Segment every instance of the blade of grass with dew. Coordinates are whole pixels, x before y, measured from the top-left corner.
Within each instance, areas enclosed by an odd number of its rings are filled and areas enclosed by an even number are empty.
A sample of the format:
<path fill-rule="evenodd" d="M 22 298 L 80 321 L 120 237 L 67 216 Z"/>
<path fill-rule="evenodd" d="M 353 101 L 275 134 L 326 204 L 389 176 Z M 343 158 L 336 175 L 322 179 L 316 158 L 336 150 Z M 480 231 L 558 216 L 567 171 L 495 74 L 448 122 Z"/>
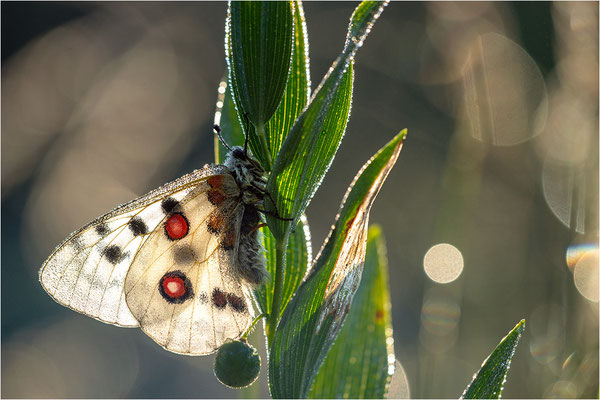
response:
<path fill-rule="evenodd" d="M 309 398 L 385 398 L 395 363 L 391 318 L 391 308 L 388 278 L 388 270 L 385 241 L 380 227 L 375 225 L 369 227 L 364 268 L 360 285 L 352 301 L 351 307 L 345 322 L 334 344 L 328 353 L 316 377 L 309 394 Z"/>
<path fill-rule="evenodd" d="M 240 116 L 247 116 L 254 128 L 249 131 L 250 146 L 254 154 L 267 171 L 271 170 L 272 159 L 268 147 L 265 131 L 265 125 L 279 106 L 285 90 L 291 63 L 294 34 L 294 4 L 290 1 L 230 1 L 226 25 L 226 52 L 229 71 L 229 77 L 235 104 Z"/>
<path fill-rule="evenodd" d="M 462 399 L 499 399 L 501 395 L 508 371 L 517 346 L 525 326 L 525 320 L 521 320 L 500 342 L 494 350 L 483 363 L 480 369 L 474 376 L 471 382 L 460 397 Z"/>
<path fill-rule="evenodd" d="M 285 140 L 273 164 L 273 170 L 267 185 L 267 191 L 272 194 L 276 204 L 266 203 L 267 210 L 294 219 L 292 223 L 268 216 L 267 221 L 275 237 L 281 240 L 295 224 L 307 206 L 329 168 L 343 137 L 348 119 L 351 104 L 353 73 L 352 63 L 356 53 L 384 8 L 387 2 L 361 2 L 351 17 L 345 46 L 312 96 L 309 104 L 299 116 Z"/>
<path fill-rule="evenodd" d="M 291 233 L 286 251 L 286 269 L 284 277 L 281 310 L 284 310 L 292 296 L 300 284 L 310 266 L 312 258 L 312 251 L 310 233 L 308 222 L 305 216 L 302 216 L 293 233 Z M 272 279 L 254 291 L 260 308 L 263 313 L 270 314 L 273 299 L 274 287 L 274 281 Z M 266 261 L 266 266 L 268 271 L 273 278 L 276 264 L 275 255 L 275 240 L 268 228 L 262 228 L 263 238 L 263 246 L 265 250 Z"/>
<path fill-rule="evenodd" d="M 308 59 L 308 41 L 305 18 L 301 1 L 294 1 L 294 38 L 292 59 L 289 76 L 283 98 L 272 118 L 268 121 L 266 130 L 269 149 L 273 156 L 277 154 L 294 121 L 308 102 L 308 98 L 310 94 L 310 77 Z M 291 233 L 286 251 L 285 272 L 283 279 L 282 297 L 280 307 L 282 311 L 302 280 L 312 259 L 312 252 L 310 234 L 307 217 L 303 215 L 295 230 Z M 272 278 L 275 277 L 276 253 L 276 241 L 269 229 L 263 229 L 263 245 L 267 259 L 267 268 Z M 254 292 L 263 313 L 270 314 L 273 298 L 275 283 L 273 279 Z"/>
<path fill-rule="evenodd" d="M 307 398 L 311 386 L 320 366 L 341 328 L 361 278 L 365 255 L 369 212 L 375 198 L 388 174 L 398 157 L 406 131 L 402 131 L 387 144 L 363 166 L 351 184 L 345 196 L 333 229 L 330 233 L 306 279 L 301 284 L 284 311 L 274 336 L 270 352 L 269 373 L 269 382 L 271 395 L 276 398 Z"/>
<path fill-rule="evenodd" d="M 276 111 L 267 124 L 266 131 L 269 148 L 271 154 L 274 158 L 277 154 L 284 140 L 296 119 L 308 102 L 310 94 L 310 77 L 308 47 L 308 39 L 306 25 L 302 3 L 301 1 L 294 1 L 294 35 L 292 61 L 290 66 L 290 70 L 286 87 L 282 100 Z"/>

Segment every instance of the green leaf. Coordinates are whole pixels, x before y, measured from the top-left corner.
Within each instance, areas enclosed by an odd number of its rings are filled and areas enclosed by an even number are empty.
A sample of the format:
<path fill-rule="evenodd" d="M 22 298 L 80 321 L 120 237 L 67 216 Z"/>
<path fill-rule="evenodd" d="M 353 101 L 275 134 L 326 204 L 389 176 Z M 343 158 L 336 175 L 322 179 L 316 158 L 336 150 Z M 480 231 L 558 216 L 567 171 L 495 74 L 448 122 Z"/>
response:
<path fill-rule="evenodd" d="M 494 399 L 500 398 L 512 358 L 525 327 L 525 320 L 521 320 L 501 341 L 494 350 L 483 363 L 479 371 L 475 374 L 473 379 L 461 396 L 461 399 L 473 399 L 477 398 Z"/>
<path fill-rule="evenodd" d="M 307 219 L 304 215 L 300 220 L 293 233 L 291 233 L 286 251 L 286 272 L 284 276 L 281 310 L 283 310 L 300 284 L 305 275 L 311 261 L 312 255 L 310 232 Z M 265 250 L 266 266 L 271 276 L 271 280 L 267 282 L 255 291 L 255 294 L 262 313 L 270 314 L 273 299 L 275 266 L 276 265 L 275 254 L 276 249 L 275 244 L 275 240 L 268 228 L 262 228 L 261 231 L 263 235 L 263 246 Z"/>
<path fill-rule="evenodd" d="M 391 317 L 391 308 L 388 279 L 386 248 L 384 238 L 379 226 L 371 226 L 368 233 L 365 262 L 362 279 L 343 327 L 320 369 L 308 397 L 315 398 L 384 398 L 390 381 L 394 366 L 394 356 Z"/>
<path fill-rule="evenodd" d="M 294 1 L 294 35 L 292 59 L 288 79 L 282 100 L 266 126 L 267 141 L 271 158 L 277 154 L 282 143 L 296 118 L 308 102 L 308 97 L 310 93 L 310 78 L 308 58 L 308 45 L 305 19 L 301 1 Z M 227 79 L 223 79 L 220 84 L 218 102 L 222 106 L 217 108 L 215 123 L 220 124 L 223 130 L 223 135 L 228 144 L 242 146 L 244 142 L 244 133 L 231 94 L 231 85 L 227 85 Z M 217 144 L 219 138 L 215 135 L 216 162 L 221 164 L 228 150 L 221 144 Z"/>
<path fill-rule="evenodd" d="M 361 277 L 365 255 L 369 212 L 373 202 L 385 179 L 398 157 L 405 135 L 404 131 L 399 134 L 366 163 L 352 182 L 345 196 L 334 227 L 319 254 L 305 281 L 301 284 L 284 311 L 274 336 L 270 353 L 269 374 L 269 383 L 272 396 L 278 398 L 302 398 L 307 396 L 315 376 L 328 351 L 340 330 Z"/>
<path fill-rule="evenodd" d="M 226 49 L 229 68 L 229 76 L 235 103 L 240 116 L 246 115 L 256 129 L 250 132 L 250 146 L 258 160 L 270 170 L 271 160 L 265 136 L 265 125 L 276 110 L 282 98 L 287 83 L 291 60 L 294 35 L 293 2 L 287 1 L 233 1 L 229 3 L 226 30 Z"/>
<path fill-rule="evenodd" d="M 303 8 L 301 1 L 294 1 L 294 35 L 293 52 L 289 75 L 285 91 L 282 100 L 273 116 L 267 124 L 266 130 L 268 143 L 270 152 L 273 158 L 277 155 L 283 141 L 287 135 L 296 119 L 308 102 L 310 93 L 310 79 L 307 31 Z"/>
<path fill-rule="evenodd" d="M 218 91 L 217 108 L 215 114 L 214 123 L 220 125 L 222 132 L 222 136 L 229 146 L 243 146 L 245 138 L 244 134 L 232 97 L 231 90 L 225 78 L 220 81 Z M 220 141 L 216 133 L 214 137 L 215 162 L 219 164 L 223 163 L 228 151 Z"/>
<path fill-rule="evenodd" d="M 362 2 L 354 12 L 349 26 L 347 39 L 344 48 L 314 93 L 308 106 L 298 117 L 283 144 L 273 166 L 273 170 L 267 185 L 267 191 L 272 194 L 276 207 L 267 201 L 267 209 L 274 214 L 295 219 L 292 223 L 268 216 L 267 221 L 275 237 L 280 239 L 284 238 L 288 231 L 297 221 L 307 206 L 329 168 L 345 132 L 351 103 L 353 75 L 352 63 L 356 52 L 370 31 L 373 24 L 382 11 L 387 2 Z"/>

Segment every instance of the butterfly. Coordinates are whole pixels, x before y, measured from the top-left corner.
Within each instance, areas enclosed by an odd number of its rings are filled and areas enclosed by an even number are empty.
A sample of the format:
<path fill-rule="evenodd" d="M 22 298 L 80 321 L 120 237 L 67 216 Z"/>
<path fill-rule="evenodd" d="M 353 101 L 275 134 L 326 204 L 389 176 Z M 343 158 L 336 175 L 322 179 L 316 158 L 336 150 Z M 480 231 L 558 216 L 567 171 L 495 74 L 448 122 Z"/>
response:
<path fill-rule="evenodd" d="M 260 214 L 266 192 L 265 171 L 257 161 L 247 154 L 247 137 L 244 147 L 229 147 L 222 138 L 220 128 L 215 124 L 215 130 L 229 151 L 223 164 L 207 165 L 116 208 L 73 233 L 56 248 L 40 269 L 39 278 L 44 289 L 58 303 L 106 323 L 124 327 L 138 327 L 163 348 L 172 352 L 190 355 L 203 355 L 212 353 L 228 340 L 240 338 L 255 318 L 252 291 L 269 277 L 261 250 L 258 228 L 262 226 Z"/>

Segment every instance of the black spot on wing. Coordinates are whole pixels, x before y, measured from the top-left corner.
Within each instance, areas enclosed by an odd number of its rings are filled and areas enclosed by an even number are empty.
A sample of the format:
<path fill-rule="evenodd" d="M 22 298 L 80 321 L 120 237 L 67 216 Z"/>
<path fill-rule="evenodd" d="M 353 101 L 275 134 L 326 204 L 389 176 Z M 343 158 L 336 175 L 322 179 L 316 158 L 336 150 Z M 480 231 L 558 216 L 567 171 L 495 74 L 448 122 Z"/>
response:
<path fill-rule="evenodd" d="M 177 246 L 173 248 L 173 254 L 176 264 L 191 264 L 196 260 L 196 256 L 194 250 L 190 246 L 186 244 L 186 245 Z"/>
<path fill-rule="evenodd" d="M 228 292 L 227 296 L 227 300 L 229 304 L 233 309 L 233 310 L 237 312 L 242 313 L 246 312 L 247 308 L 245 303 L 243 299 L 242 298 Z"/>
<path fill-rule="evenodd" d="M 144 221 L 139 217 L 135 217 L 130 220 L 128 224 L 129 228 L 133 234 L 135 236 L 144 235 L 148 233 L 148 228 Z"/>
<path fill-rule="evenodd" d="M 198 296 L 200 302 L 203 303 L 208 303 L 208 294 L 205 292 L 201 292 Z"/>
<path fill-rule="evenodd" d="M 70 244 L 74 250 L 79 251 L 83 250 L 85 246 L 83 245 L 82 240 L 80 236 L 76 236 L 71 239 Z"/>
<path fill-rule="evenodd" d="M 212 297 L 212 301 L 215 306 L 219 309 L 223 309 L 226 307 L 227 303 L 227 295 L 218 288 L 213 289 Z"/>
<path fill-rule="evenodd" d="M 122 254 L 122 251 L 120 247 L 116 245 L 112 245 L 107 247 L 104 251 L 104 257 L 112 264 L 116 264 L 119 260 Z"/>
<path fill-rule="evenodd" d="M 97 225 L 96 224 L 95 230 L 97 234 L 103 237 L 104 236 L 109 233 L 109 228 L 107 224 L 105 223 L 101 223 Z"/>
<path fill-rule="evenodd" d="M 169 214 L 175 210 L 180 204 L 178 200 L 169 197 L 165 199 L 161 202 L 161 206 L 165 214 Z"/>

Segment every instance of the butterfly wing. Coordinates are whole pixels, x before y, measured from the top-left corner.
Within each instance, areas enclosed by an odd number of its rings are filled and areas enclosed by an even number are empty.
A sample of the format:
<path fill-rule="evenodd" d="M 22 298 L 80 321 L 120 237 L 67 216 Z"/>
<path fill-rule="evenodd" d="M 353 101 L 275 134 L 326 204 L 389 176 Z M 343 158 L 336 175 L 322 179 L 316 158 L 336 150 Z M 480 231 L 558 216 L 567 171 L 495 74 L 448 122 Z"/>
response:
<path fill-rule="evenodd" d="M 195 189 L 184 198 L 164 221 L 164 229 L 156 229 L 138 252 L 127 275 L 125 286 L 126 301 L 134 317 L 138 320 L 143 331 L 167 350 L 183 354 L 200 355 L 212 353 L 227 340 L 240 337 L 252 322 L 253 314 L 250 286 L 242 281 L 236 266 L 241 222 L 245 207 L 240 201 L 239 190 L 231 174 L 208 179 L 211 190 Z"/>
<path fill-rule="evenodd" d="M 174 202 L 182 200 L 193 191 L 210 191 L 210 186 L 206 181 L 212 176 L 229 176 L 228 169 L 220 166 L 205 166 L 202 170 L 197 170 L 174 181 L 164 185 L 139 198 L 118 207 L 75 232 L 56 248 L 40 269 L 39 278 L 44 289 L 60 304 L 104 322 L 126 327 L 138 327 L 138 322 L 127 307 L 123 290 L 126 275 L 137 253 L 165 218 Z"/>

